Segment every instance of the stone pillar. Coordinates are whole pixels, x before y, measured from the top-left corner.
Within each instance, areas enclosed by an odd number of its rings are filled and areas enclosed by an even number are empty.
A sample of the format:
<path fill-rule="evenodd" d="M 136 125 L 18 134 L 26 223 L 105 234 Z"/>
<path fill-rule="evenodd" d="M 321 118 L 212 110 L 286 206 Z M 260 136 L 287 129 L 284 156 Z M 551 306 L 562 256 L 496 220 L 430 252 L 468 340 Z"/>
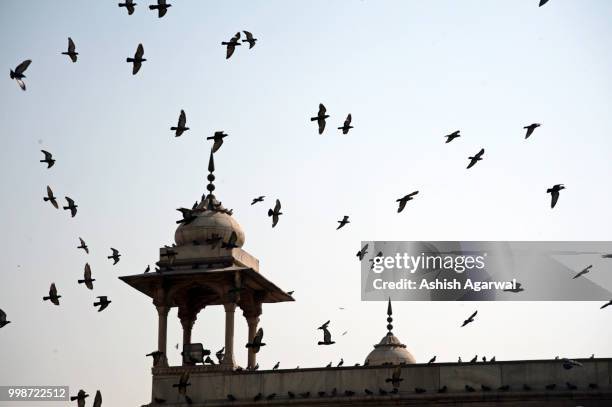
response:
<path fill-rule="evenodd" d="M 158 351 L 163 352 L 163 355 L 160 357 L 158 365 L 161 366 L 168 366 L 167 355 L 167 317 L 169 312 L 170 306 L 160 305 L 156 306 L 158 314 Z"/>
<path fill-rule="evenodd" d="M 234 368 L 235 364 L 233 349 L 234 341 L 234 317 L 236 305 L 235 303 L 224 304 L 226 314 L 225 327 L 225 352 L 222 364 L 227 367 Z"/>
<path fill-rule="evenodd" d="M 257 331 L 257 327 L 260 320 L 258 316 L 245 316 L 248 324 L 248 343 L 252 343 Z M 248 348 L 248 360 L 247 369 L 253 369 L 256 364 L 256 354 L 253 348 Z"/>

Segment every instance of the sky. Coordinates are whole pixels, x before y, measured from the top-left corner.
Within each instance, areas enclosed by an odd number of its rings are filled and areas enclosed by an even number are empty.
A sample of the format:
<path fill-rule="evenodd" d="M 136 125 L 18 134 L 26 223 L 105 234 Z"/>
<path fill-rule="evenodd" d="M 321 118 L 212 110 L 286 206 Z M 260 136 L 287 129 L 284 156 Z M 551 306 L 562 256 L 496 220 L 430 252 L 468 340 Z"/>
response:
<path fill-rule="evenodd" d="M 612 2 L 555 0 L 538 9 L 537 0 L 503 1 L 257 1 L 209 2 L 177 0 L 162 20 L 141 1 L 131 17 L 113 1 L 4 1 L 0 2 L 0 64 L 7 74 L 0 82 L 0 121 L 2 128 L 0 166 L 3 266 L 0 282 L 0 306 L 12 322 L 0 331 L 0 385 L 69 385 L 74 395 L 80 387 L 92 394 L 99 388 L 107 405 L 142 405 L 151 399 L 151 361 L 143 356 L 157 347 L 157 314 L 150 299 L 118 280 L 118 276 L 140 273 L 158 260 L 159 248 L 173 242 L 178 207 L 189 206 L 203 194 L 210 143 L 204 139 L 220 129 L 230 135 L 216 156 L 216 196 L 230 209 L 246 233 L 245 249 L 260 260 L 260 273 L 287 291 L 295 290 L 295 303 L 265 304 L 261 320 L 268 346 L 257 355 L 261 368 L 321 366 L 344 359 L 346 365 L 361 363 L 386 331 L 386 303 L 361 301 L 359 261 L 354 257 L 362 240 L 612 240 L 610 203 L 612 78 Z M 465 359 L 477 354 L 504 360 L 612 356 L 612 314 L 595 302 L 513 302 L 501 303 L 395 302 L 393 330 L 419 362 Z M 214 351 L 223 347 L 223 309 L 213 306 L 200 312 L 191 337 Z M 221 44 L 240 30 L 249 30 L 260 40 L 254 48 L 240 47 L 229 61 Z M 75 219 L 41 201 L 49 184 L 58 197 L 71 196 L 80 207 Z M 180 325 L 174 308 L 169 315 L 168 339 L 170 364 L 179 364 Z M 236 362 L 246 365 L 247 322 L 236 313 Z M 142 42 L 147 61 L 135 77 L 125 60 Z M 29 58 L 25 93 L 8 76 L 8 71 Z M 323 136 L 309 119 L 323 102 L 331 116 Z M 327 319 L 338 344 L 320 349 L 318 326 Z M 178 139 L 168 130 L 184 108 L 190 130 Z M 93 293 L 76 283 L 88 261 L 97 283 Z M 274 230 L 265 212 L 280 198 L 284 214 Z M 59 308 L 41 300 L 53 281 L 63 297 Z M 567 186 L 552 211 L 546 189 L 560 182 Z M 60 54 L 67 46 L 67 37 L 72 37 L 80 54 L 76 65 Z M 398 215 L 395 200 L 416 189 L 421 193 Z M 96 295 L 108 295 L 113 303 L 101 314 L 91 307 Z M 52 152 L 58 163 L 48 171 L 41 162 L 41 148 Z M 346 136 L 336 130 L 350 111 L 355 128 Z M 467 157 L 485 147 L 484 160 L 466 171 Z M 116 267 L 106 259 L 114 246 L 124 255 Z M 534 122 L 543 123 L 527 141 L 522 127 Z M 460 330 L 460 323 L 478 308 L 477 322 Z M 443 135 L 460 129 L 462 137 L 445 145 Z M 79 235 L 91 246 L 89 256 L 77 249 Z M 336 221 L 349 214 L 352 223 L 336 232 Z M 252 197 L 266 195 L 265 203 L 251 206 Z"/>

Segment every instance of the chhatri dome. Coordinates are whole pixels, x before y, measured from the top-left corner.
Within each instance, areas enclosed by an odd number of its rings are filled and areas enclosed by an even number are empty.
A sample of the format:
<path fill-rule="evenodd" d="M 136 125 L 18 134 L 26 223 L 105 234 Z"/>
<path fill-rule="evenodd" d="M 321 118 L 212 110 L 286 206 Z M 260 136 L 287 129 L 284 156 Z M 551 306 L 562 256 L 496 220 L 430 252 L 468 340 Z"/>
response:
<path fill-rule="evenodd" d="M 179 225 L 175 233 L 175 243 L 180 246 L 184 245 L 201 244 L 217 240 L 225 242 L 229 241 L 234 232 L 237 238 L 235 245 L 242 248 L 245 240 L 245 236 L 241 227 L 238 223 L 232 216 L 232 211 L 223 207 L 213 194 L 215 187 L 213 183 L 215 179 L 213 153 L 211 152 L 208 168 L 209 173 L 208 178 L 209 184 L 207 185 L 208 195 L 203 195 L 201 202 L 188 212 L 193 219 Z"/>
<path fill-rule="evenodd" d="M 391 364 L 395 365 L 400 364 L 412 364 L 416 363 L 415 359 L 411 353 L 406 349 L 406 345 L 402 344 L 401 342 L 392 332 L 393 327 L 392 322 L 392 311 L 391 302 L 389 298 L 387 314 L 388 314 L 387 323 L 388 332 L 377 345 L 374 345 L 374 349 L 367 357 L 365 363 L 370 366 L 375 365 L 384 365 Z"/>

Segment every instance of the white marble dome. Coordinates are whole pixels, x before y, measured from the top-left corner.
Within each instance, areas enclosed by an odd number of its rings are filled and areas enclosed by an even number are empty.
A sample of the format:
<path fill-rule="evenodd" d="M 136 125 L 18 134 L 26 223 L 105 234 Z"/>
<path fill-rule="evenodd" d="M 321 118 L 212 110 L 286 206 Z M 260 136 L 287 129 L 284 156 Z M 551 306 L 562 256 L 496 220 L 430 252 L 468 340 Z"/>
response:
<path fill-rule="evenodd" d="M 390 364 L 414 364 L 416 361 L 412 354 L 406 349 L 406 345 L 402 344 L 399 339 L 390 332 L 383 337 L 379 344 L 373 346 L 375 348 L 367 357 L 365 363 L 371 366 Z"/>

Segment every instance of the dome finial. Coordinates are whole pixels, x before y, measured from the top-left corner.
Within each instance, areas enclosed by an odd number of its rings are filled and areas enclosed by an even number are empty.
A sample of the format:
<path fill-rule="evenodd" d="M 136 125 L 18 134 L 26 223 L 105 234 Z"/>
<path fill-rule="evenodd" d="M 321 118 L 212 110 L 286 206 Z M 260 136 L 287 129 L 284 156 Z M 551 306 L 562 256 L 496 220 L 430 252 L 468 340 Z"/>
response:
<path fill-rule="evenodd" d="M 392 307 L 390 298 L 389 296 L 387 314 L 388 314 L 387 321 L 388 323 L 387 327 L 388 331 L 388 335 L 392 335 L 392 331 L 393 327 L 392 322 L 393 321 L 392 314 Z"/>
<path fill-rule="evenodd" d="M 208 167 L 209 174 L 207 178 L 209 182 L 207 186 L 207 190 L 209 191 L 209 195 L 213 195 L 212 194 L 215 189 L 213 182 L 215 180 L 214 171 L 215 170 L 214 163 L 214 158 L 213 154 L 212 149 L 211 150 Z"/>

